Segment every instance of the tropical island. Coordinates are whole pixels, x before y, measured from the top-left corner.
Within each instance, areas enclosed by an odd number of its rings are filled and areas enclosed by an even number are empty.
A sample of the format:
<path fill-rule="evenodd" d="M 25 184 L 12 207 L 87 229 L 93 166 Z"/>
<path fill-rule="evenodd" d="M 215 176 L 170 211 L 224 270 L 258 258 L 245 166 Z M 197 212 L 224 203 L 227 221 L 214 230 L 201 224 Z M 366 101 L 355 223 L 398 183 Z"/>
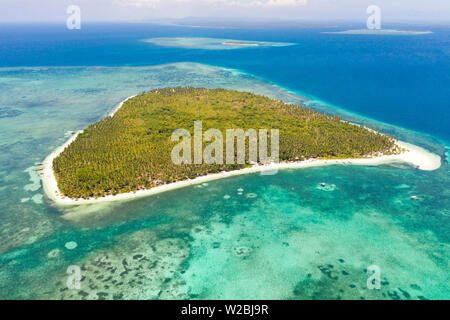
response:
<path fill-rule="evenodd" d="M 344 121 L 341 117 L 323 114 L 301 106 L 286 103 L 256 94 L 222 89 L 187 88 L 177 87 L 151 90 L 126 99 L 110 116 L 89 126 L 72 137 L 68 142 L 53 153 L 44 161 L 43 178 L 44 189 L 50 198 L 62 204 L 70 204 L 95 201 L 103 199 L 123 199 L 139 195 L 168 190 L 186 185 L 193 181 L 201 182 L 220 177 L 249 172 L 262 168 L 271 168 L 270 164 L 250 161 L 248 144 L 245 145 L 245 162 L 232 164 L 223 163 L 177 164 L 172 161 L 171 154 L 178 142 L 171 140 L 174 130 L 184 128 L 194 135 L 194 123 L 201 120 L 204 129 L 215 128 L 225 135 L 228 128 L 248 129 L 279 129 L 279 163 L 275 164 L 278 168 L 342 163 L 369 164 L 375 159 L 383 162 L 397 160 L 416 164 L 422 160 L 424 170 L 437 168 L 435 163 L 428 167 L 429 160 L 421 150 L 410 151 L 389 135 Z M 203 140 L 201 148 L 205 149 L 209 143 Z"/>
<path fill-rule="evenodd" d="M 355 29 L 351 30 L 339 31 L 330 32 L 332 31 L 327 32 L 323 32 L 323 33 L 328 34 L 335 34 L 358 35 L 410 35 L 408 36 L 414 35 L 418 35 L 431 34 L 432 32 L 433 31 L 425 30 L 426 31 L 418 30 L 406 30 L 386 29 Z"/>

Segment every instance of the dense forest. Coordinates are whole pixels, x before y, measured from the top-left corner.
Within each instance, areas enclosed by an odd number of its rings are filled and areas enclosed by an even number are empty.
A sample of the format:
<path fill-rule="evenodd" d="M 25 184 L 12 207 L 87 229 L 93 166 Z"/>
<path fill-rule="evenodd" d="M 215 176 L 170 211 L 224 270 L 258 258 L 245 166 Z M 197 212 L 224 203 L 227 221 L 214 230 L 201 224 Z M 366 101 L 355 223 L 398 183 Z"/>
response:
<path fill-rule="evenodd" d="M 63 195 L 73 198 L 89 198 L 134 191 L 217 172 L 233 170 L 251 166 L 247 158 L 245 164 L 174 164 L 171 159 L 172 148 L 179 143 L 171 140 L 171 136 L 174 130 L 184 128 L 193 135 L 194 121 L 202 121 L 204 131 L 210 128 L 220 129 L 225 140 L 226 129 L 234 128 L 251 129 L 279 129 L 279 161 L 299 161 L 311 158 L 331 159 L 336 158 L 357 158 L 381 153 L 388 154 L 400 152 L 393 138 L 365 128 L 345 122 L 340 117 L 322 114 L 301 106 L 288 104 L 259 95 L 222 89 L 185 88 L 177 87 L 160 89 L 143 93 L 126 101 L 116 113 L 87 127 L 53 162 L 53 167 L 60 191 Z M 209 143 L 203 141 L 203 148 Z"/>

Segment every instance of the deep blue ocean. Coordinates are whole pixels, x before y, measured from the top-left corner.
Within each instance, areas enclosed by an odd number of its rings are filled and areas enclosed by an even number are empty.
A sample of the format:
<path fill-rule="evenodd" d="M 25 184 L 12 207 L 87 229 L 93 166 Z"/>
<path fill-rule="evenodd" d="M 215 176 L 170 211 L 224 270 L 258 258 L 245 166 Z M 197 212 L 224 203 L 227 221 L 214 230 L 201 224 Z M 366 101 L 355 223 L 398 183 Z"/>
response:
<path fill-rule="evenodd" d="M 313 96 L 332 104 L 367 117 L 434 135 L 450 142 L 450 27 L 408 27 L 408 29 L 421 29 L 432 30 L 432 34 L 416 36 L 385 36 L 325 34 L 321 32 L 332 30 L 323 28 L 287 29 L 280 28 L 272 29 L 203 28 L 141 24 L 83 24 L 81 30 L 68 30 L 63 23 L 47 25 L 0 25 L 0 67 L 30 66 L 143 66 L 163 64 L 173 62 L 196 62 L 241 70 L 307 96 Z M 193 50 L 159 47 L 139 40 L 154 37 L 209 37 L 245 40 L 292 42 L 299 45 L 285 47 L 255 48 L 240 50 Z"/>

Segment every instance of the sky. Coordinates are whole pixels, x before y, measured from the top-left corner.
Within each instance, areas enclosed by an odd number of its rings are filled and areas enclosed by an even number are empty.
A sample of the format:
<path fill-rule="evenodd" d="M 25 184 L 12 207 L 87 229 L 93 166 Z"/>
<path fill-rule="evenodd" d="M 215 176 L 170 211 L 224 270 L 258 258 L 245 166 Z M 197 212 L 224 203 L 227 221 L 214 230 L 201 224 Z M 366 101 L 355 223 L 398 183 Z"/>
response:
<path fill-rule="evenodd" d="M 393 22 L 434 22 L 450 24 L 450 0 L 0 0 L 0 22 L 53 22 L 66 21 L 68 14 L 66 13 L 68 5 L 76 5 L 80 7 L 83 21 L 143 21 L 167 18 L 200 17 L 226 17 L 244 19 L 274 19 L 329 22 L 336 21 L 365 21 L 369 15 L 365 12 L 369 5 L 376 5 L 380 7 L 383 21 Z"/>

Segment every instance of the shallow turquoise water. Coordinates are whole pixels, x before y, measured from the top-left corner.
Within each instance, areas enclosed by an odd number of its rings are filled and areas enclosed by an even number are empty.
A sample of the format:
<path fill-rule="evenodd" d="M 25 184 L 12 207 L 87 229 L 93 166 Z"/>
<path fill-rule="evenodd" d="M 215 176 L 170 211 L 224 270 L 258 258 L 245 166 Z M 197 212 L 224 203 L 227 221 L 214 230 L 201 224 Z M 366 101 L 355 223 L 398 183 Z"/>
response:
<path fill-rule="evenodd" d="M 306 102 L 299 96 L 246 74 L 197 64 L 174 64 L 157 67 L 125 68 L 38 68 L 0 69 L 0 201 L 0 298 L 45 298 L 60 299 L 100 298 L 181 299 L 189 298 L 352 299 L 423 299 L 450 298 L 448 285 L 450 225 L 449 164 L 444 160 L 441 169 L 431 172 L 419 171 L 405 165 L 374 167 L 337 166 L 281 171 L 275 176 L 248 175 L 212 182 L 203 186 L 194 186 L 147 198 L 121 203 L 75 207 L 61 211 L 50 204 L 42 195 L 41 185 L 33 168 L 68 137 L 68 132 L 77 130 L 103 117 L 127 96 L 161 86 L 186 85 L 229 88 L 256 92 L 289 102 L 304 103 L 321 111 L 338 113 L 395 134 L 404 140 L 424 146 L 442 156 L 446 153 L 445 146 L 427 136 L 362 118 L 316 100 Z M 67 268 L 71 265 L 81 266 L 81 290 L 66 290 Z M 369 275 L 364 270 L 372 264 L 381 268 L 381 290 L 369 290 L 365 284 Z M 68 241 L 76 241 L 77 248 L 70 250 L 64 246 Z M 324 181 L 336 187 L 325 190 L 318 185 Z M 419 195 L 418 201 L 411 201 L 410 195 Z M 240 196 L 238 188 L 245 189 Z"/>

